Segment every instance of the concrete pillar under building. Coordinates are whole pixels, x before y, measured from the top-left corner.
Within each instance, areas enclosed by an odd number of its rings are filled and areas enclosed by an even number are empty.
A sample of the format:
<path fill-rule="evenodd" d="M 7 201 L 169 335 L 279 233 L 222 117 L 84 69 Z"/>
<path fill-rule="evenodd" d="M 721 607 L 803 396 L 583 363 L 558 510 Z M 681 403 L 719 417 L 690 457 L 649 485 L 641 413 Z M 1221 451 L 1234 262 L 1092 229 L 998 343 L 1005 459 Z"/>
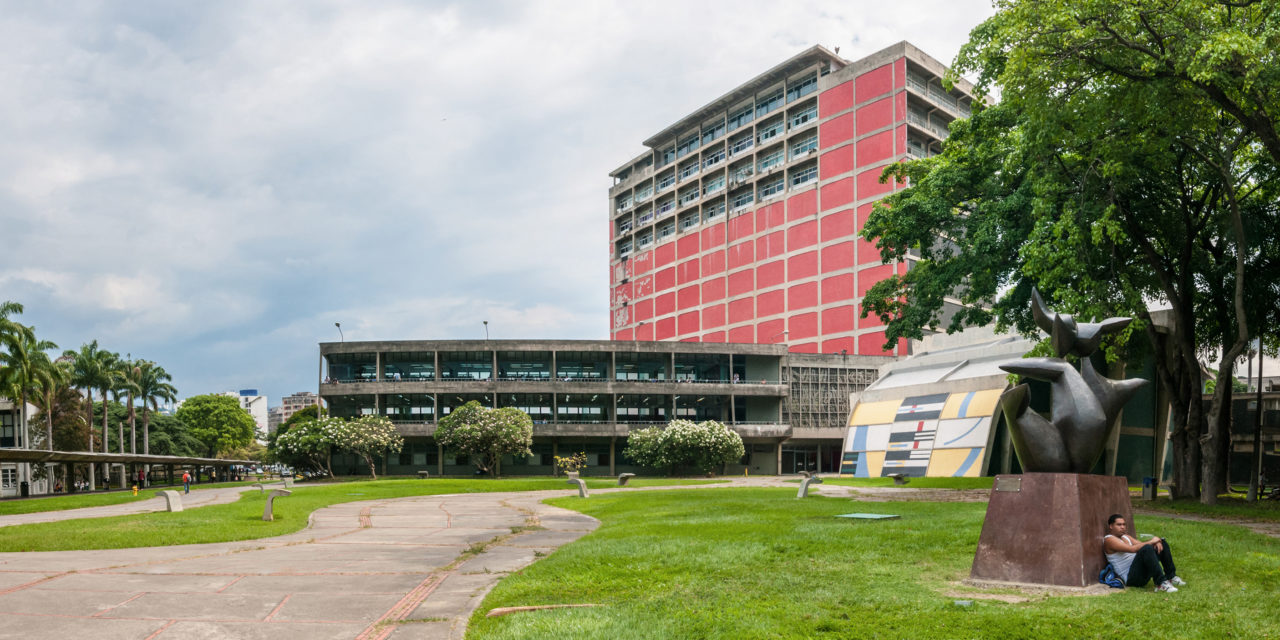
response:
<path fill-rule="evenodd" d="M 438 464 L 437 473 L 438 476 L 443 476 L 444 461 L 443 454 L 443 447 L 441 444 L 437 443 L 438 456 L 437 457 Z"/>
<path fill-rule="evenodd" d="M 616 462 L 615 458 L 616 438 L 615 436 L 610 439 L 609 458 L 609 474 L 612 476 L 616 475 Z"/>
<path fill-rule="evenodd" d="M 775 447 L 776 457 L 776 468 L 775 475 L 782 475 L 782 442 L 781 440 L 776 443 Z"/>
<path fill-rule="evenodd" d="M 554 463 L 555 458 L 558 457 L 558 439 L 554 438 L 552 439 L 553 455 L 553 475 L 558 477 L 558 467 L 555 466 Z"/>

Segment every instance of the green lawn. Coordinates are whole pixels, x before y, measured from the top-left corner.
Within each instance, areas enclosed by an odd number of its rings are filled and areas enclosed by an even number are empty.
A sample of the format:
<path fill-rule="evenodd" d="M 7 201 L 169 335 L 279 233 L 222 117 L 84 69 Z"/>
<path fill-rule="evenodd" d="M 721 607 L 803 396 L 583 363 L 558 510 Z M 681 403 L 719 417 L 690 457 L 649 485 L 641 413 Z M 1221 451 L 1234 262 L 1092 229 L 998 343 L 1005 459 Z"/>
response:
<path fill-rule="evenodd" d="M 0 528 L 0 552 L 127 548 L 234 541 L 282 535 L 305 528 L 311 511 L 342 502 L 452 493 L 572 489 L 563 479 L 545 478 L 515 479 L 419 479 L 415 478 L 357 482 L 297 483 L 293 495 L 275 502 L 275 521 L 262 521 L 266 495 L 256 491 L 247 491 L 234 503 L 195 508 L 176 513 L 160 512 L 103 518 L 84 518 Z M 707 479 L 653 479 L 632 480 L 633 486 L 652 486 L 708 483 Z M 616 480 L 588 479 L 589 488 L 617 487 Z"/>
<path fill-rule="evenodd" d="M 1161 498 L 1154 501 L 1145 501 L 1136 496 L 1131 500 L 1135 508 L 1218 518 L 1240 518 L 1264 521 L 1280 521 L 1280 500 L 1261 500 L 1251 503 L 1247 502 L 1242 496 L 1232 495 L 1219 496 L 1218 505 L 1210 506 L 1202 504 L 1197 500 L 1193 500 Z"/>
<path fill-rule="evenodd" d="M 909 484 L 905 485 L 906 488 L 929 489 L 991 489 L 993 481 L 992 477 L 959 478 L 951 477 L 918 477 L 909 479 Z M 859 487 L 890 487 L 897 486 L 892 478 L 824 478 L 823 483 L 833 485 Z M 802 480 L 790 480 L 797 483 Z"/>
<path fill-rule="evenodd" d="M 1280 596 L 1280 542 L 1235 526 L 1143 516 L 1141 527 L 1172 540 L 1182 576 L 1191 584 L 1178 594 L 1156 594 L 1146 587 L 1098 597 L 1036 597 L 1028 602 L 1011 604 L 943 593 L 966 588 L 956 583 L 967 576 L 986 508 L 982 503 L 861 503 L 822 497 L 796 500 L 788 489 L 746 488 L 600 495 L 587 500 L 557 498 L 549 503 L 581 511 L 602 520 L 601 528 L 498 583 L 472 618 L 468 638 L 977 638 L 1178 637 L 1280 637 L 1280 618 L 1275 613 Z M 489 619 L 483 614 L 494 607 L 593 602 L 603 607 L 536 611 Z M 841 520 L 832 516 L 851 512 L 894 513 L 902 519 L 878 522 Z M 956 606 L 957 599 L 973 600 L 972 607 Z"/>
<path fill-rule="evenodd" d="M 180 484 L 175 487 L 164 487 L 157 485 L 140 491 L 135 497 L 130 490 L 117 490 L 106 492 L 82 493 L 0 501 L 0 515 L 20 514 L 63 510 L 112 505 L 145 500 L 155 497 L 158 491 L 165 489 L 182 489 Z M 246 485 L 256 481 L 248 482 L 206 483 L 192 486 L 193 491 L 211 488 Z"/>

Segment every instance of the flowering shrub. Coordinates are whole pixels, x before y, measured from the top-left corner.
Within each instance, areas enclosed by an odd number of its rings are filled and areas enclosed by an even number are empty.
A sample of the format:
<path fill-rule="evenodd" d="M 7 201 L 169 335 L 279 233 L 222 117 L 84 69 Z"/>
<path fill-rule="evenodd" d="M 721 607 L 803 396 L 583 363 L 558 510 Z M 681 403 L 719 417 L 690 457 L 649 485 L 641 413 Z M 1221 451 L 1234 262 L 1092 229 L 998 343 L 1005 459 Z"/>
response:
<path fill-rule="evenodd" d="M 674 473 L 675 468 L 681 465 L 693 465 L 708 473 L 712 473 L 718 468 L 743 456 L 745 452 L 741 437 L 718 421 L 693 422 L 688 420 L 673 420 L 665 428 L 653 427 L 637 430 L 630 433 L 624 454 L 643 466 L 668 470 L 668 474 Z"/>
<path fill-rule="evenodd" d="M 587 457 L 584 451 L 568 456 L 555 456 L 555 467 L 562 472 L 575 472 L 587 466 Z"/>
<path fill-rule="evenodd" d="M 340 450 L 350 452 L 362 458 L 369 466 L 372 478 L 376 479 L 374 457 L 379 454 L 389 455 L 399 452 L 403 446 L 403 438 L 390 420 L 383 416 L 368 415 L 346 421 L 342 428 L 337 430 L 333 437 L 334 446 Z"/>
<path fill-rule="evenodd" d="M 434 438 L 445 447 L 467 454 L 475 460 L 478 468 L 492 476 L 496 476 L 498 463 L 503 455 L 532 456 L 531 450 L 533 426 L 532 419 L 524 412 L 514 408 L 487 409 L 474 400 L 456 409 L 440 420 Z"/>
<path fill-rule="evenodd" d="M 364 459 L 369 466 L 372 474 L 376 479 L 374 457 L 380 453 L 398 453 L 403 445 L 403 439 L 393 424 L 386 417 L 368 415 L 351 420 L 329 416 L 298 424 L 275 438 L 273 453 L 275 458 L 296 468 L 307 469 L 326 469 L 332 477 L 330 459 L 334 451 L 346 451 Z"/>

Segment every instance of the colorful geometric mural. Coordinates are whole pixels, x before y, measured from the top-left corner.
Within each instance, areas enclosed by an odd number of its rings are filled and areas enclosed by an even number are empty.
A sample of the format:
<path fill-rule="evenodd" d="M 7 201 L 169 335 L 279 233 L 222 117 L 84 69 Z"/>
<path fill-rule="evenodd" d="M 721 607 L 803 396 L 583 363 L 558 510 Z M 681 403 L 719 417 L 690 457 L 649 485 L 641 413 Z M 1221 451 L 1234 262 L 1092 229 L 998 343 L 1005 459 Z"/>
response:
<path fill-rule="evenodd" d="M 914 396 L 894 400 L 860 403 L 853 410 L 845 443 L 840 473 L 844 477 L 880 477 L 900 473 L 910 477 L 933 476 L 972 477 L 980 476 L 998 399 L 1003 388 L 987 390 Z"/>

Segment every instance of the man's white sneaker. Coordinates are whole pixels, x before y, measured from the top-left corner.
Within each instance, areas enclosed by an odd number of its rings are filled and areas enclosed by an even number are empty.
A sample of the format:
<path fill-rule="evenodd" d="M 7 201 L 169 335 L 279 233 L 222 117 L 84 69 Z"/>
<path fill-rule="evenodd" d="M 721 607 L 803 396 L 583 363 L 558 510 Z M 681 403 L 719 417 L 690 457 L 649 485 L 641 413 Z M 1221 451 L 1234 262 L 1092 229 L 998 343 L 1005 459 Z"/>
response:
<path fill-rule="evenodd" d="M 1186 586 L 1186 582 L 1178 576 L 1173 576 L 1169 581 L 1173 586 L 1177 587 L 1181 587 Z"/>
<path fill-rule="evenodd" d="M 1170 581 L 1166 581 L 1155 587 L 1154 591 L 1159 592 L 1166 592 L 1170 593 L 1177 592 L 1178 588 L 1174 586 Z"/>

